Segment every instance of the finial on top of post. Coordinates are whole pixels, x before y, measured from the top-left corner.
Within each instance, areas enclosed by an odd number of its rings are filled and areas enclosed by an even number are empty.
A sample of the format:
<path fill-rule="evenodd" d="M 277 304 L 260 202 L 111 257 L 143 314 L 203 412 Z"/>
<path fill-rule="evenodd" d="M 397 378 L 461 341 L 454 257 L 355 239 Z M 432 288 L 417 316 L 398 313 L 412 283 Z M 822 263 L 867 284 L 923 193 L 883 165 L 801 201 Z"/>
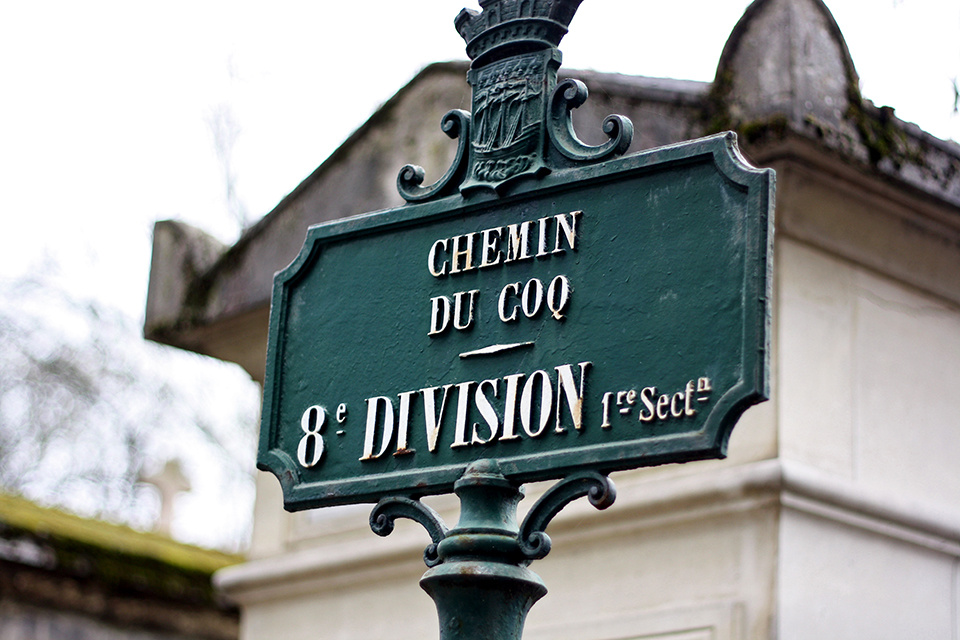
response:
<path fill-rule="evenodd" d="M 571 112 L 586 100 L 588 94 L 585 84 L 575 80 L 566 80 L 557 87 L 557 74 L 562 58 L 558 46 L 582 0 L 482 0 L 482 12 L 463 8 L 454 24 L 466 43 L 466 51 L 472 62 L 467 78 L 473 90 L 472 111 L 452 110 L 442 119 L 442 128 L 449 137 L 459 140 L 456 158 L 444 176 L 431 186 L 423 188 L 424 170 L 416 165 L 405 165 L 398 177 L 398 190 L 408 202 L 422 202 L 459 193 L 465 197 L 481 190 L 502 195 L 519 182 L 542 177 L 556 170 L 605 160 L 624 154 L 632 142 L 633 128 L 629 119 L 618 115 L 607 116 L 602 129 L 610 140 L 595 147 L 584 143 L 574 133 Z"/>
<path fill-rule="evenodd" d="M 567 30 L 582 0 L 481 0 L 482 13 L 464 8 L 455 20 L 455 26 L 467 45 L 467 54 L 474 63 L 475 68 L 520 52 L 527 52 L 557 47 Z"/>

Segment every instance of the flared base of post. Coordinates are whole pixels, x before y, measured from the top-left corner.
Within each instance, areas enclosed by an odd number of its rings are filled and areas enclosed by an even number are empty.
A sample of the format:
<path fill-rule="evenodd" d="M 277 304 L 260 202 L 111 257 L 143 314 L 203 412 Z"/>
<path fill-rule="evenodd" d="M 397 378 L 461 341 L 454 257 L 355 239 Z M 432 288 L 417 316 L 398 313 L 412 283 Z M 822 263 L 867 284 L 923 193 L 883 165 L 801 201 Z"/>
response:
<path fill-rule="evenodd" d="M 521 640 L 525 618 L 533 604 L 546 594 L 547 590 L 540 577 L 525 567 L 482 561 L 461 561 L 443 564 L 430 569 L 420 581 L 421 586 L 436 603 L 440 625 L 440 640 Z"/>

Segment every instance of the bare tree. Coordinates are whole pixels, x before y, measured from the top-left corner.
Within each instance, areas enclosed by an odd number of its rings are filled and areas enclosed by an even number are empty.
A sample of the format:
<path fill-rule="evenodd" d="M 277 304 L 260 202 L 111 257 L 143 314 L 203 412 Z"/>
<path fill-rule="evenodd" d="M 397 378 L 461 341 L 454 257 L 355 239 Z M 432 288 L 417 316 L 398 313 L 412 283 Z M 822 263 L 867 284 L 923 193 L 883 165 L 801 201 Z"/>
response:
<path fill-rule="evenodd" d="M 80 300 L 52 286 L 48 279 L 37 277 L 0 282 L 0 487 L 42 503 L 62 506 L 80 513 L 148 528 L 157 516 L 157 499 L 152 490 L 138 481 L 171 459 L 181 459 L 195 489 L 207 485 L 208 500 L 221 502 L 236 494 L 251 497 L 256 413 L 256 387 L 251 382 L 245 396 L 222 408 L 223 402 L 211 402 L 212 388 L 205 389 L 200 370 L 210 364 L 201 358 L 143 341 L 137 326 L 119 312 L 89 300 Z M 239 504 L 234 531 L 223 521 L 216 543 L 234 550 L 243 544 L 249 525 L 249 504 Z M 203 481 L 203 476 L 214 476 L 213 484 Z"/>
<path fill-rule="evenodd" d="M 240 198 L 237 191 L 237 178 L 233 165 L 233 155 L 234 147 L 242 130 L 235 118 L 232 109 L 228 103 L 220 103 L 210 110 L 205 119 L 207 126 L 211 133 L 214 148 L 222 171 L 225 190 L 224 194 L 228 213 L 238 225 L 241 232 L 247 227 L 249 215 L 248 211 L 244 203 Z"/>

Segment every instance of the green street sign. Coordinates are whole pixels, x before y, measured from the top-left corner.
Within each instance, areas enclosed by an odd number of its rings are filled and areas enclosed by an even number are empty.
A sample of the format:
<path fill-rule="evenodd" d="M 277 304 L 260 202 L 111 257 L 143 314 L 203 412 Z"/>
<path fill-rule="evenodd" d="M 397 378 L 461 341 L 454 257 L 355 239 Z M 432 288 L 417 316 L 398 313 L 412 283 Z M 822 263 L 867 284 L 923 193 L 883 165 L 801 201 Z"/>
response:
<path fill-rule="evenodd" d="M 728 437 L 741 412 L 768 396 L 770 267 L 774 174 L 747 166 L 738 153 L 734 134 L 725 134 L 587 165 L 572 162 L 510 182 L 508 173 L 489 173 L 490 159 L 466 153 L 431 193 L 421 188 L 410 167 L 400 174 L 401 189 L 411 202 L 402 207 L 311 227 L 297 260 L 275 276 L 258 466 L 278 475 L 289 510 L 376 500 L 388 495 L 418 496 L 449 492 L 470 462 L 494 458 L 507 478 L 517 483 L 563 477 L 577 470 L 609 471 L 724 456 Z M 549 121 L 539 132 L 557 147 L 583 144 L 555 133 L 563 128 Z M 471 123 L 462 112 L 450 112 L 463 129 Z"/>
<path fill-rule="evenodd" d="M 397 178 L 406 206 L 311 227 L 297 260 L 274 277 L 258 467 L 278 475 L 288 510 L 450 492 L 470 463 L 488 459 L 513 483 L 723 456 L 732 427 L 745 409 L 768 396 L 769 308 L 774 173 L 745 164 L 730 133 L 623 157 L 634 133 L 629 119 L 612 114 L 602 123 L 608 142 L 592 147 L 577 138 L 570 114 L 588 98 L 586 86 L 572 79 L 556 82 L 562 56 L 557 48 L 581 0 L 537 0 L 533 3 L 481 3 L 482 12 L 463 9 L 454 22 L 471 59 L 472 112 L 452 110 L 442 119 L 442 129 L 459 143 L 453 165 L 436 183 L 423 187 L 424 170 L 407 164 Z"/>
<path fill-rule="evenodd" d="M 422 557 L 429 568 L 420 583 L 437 605 L 441 640 L 520 639 L 526 613 L 547 587 L 526 565 L 551 551 L 547 525 L 570 501 L 587 496 L 596 508 L 608 508 L 617 496 L 610 471 L 722 456 L 739 415 L 768 396 L 774 172 L 750 167 L 739 153 L 731 132 L 626 157 L 634 129 L 628 119 L 613 114 L 603 121 L 606 143 L 587 146 L 575 134 L 571 114 L 589 96 L 579 80 L 558 81 L 559 43 L 582 0 L 480 1 L 481 11 L 463 9 L 454 22 L 471 58 L 472 111 L 451 110 L 441 121 L 442 130 L 458 142 L 454 162 L 438 181 L 425 187 L 422 167 L 403 166 L 396 184 L 407 205 L 311 227 L 295 262 L 275 276 L 270 321 L 258 467 L 279 477 L 287 510 L 376 501 L 368 522 L 377 535 L 389 535 L 397 518 L 414 519 L 431 535 Z M 460 521 L 452 530 L 418 497 L 454 491 L 461 502 Z M 515 513 L 522 483 L 559 478 L 519 521 Z"/>

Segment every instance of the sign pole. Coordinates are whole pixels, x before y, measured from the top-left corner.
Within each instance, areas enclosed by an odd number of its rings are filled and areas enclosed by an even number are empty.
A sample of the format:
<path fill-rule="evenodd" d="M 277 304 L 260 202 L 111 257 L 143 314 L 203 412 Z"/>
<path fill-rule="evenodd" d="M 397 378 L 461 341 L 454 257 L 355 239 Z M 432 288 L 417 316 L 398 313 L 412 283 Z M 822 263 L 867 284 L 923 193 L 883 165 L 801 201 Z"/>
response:
<path fill-rule="evenodd" d="M 425 551 L 424 558 L 429 569 L 420 581 L 421 586 L 436 602 L 440 623 L 440 640 L 521 640 L 524 622 L 529 609 L 548 591 L 541 579 L 526 567 L 534 560 L 547 556 L 551 542 L 544 530 L 550 521 L 567 503 L 587 495 L 595 508 L 606 509 L 615 500 L 615 487 L 608 477 L 595 472 L 575 473 L 547 491 L 529 512 L 522 525 L 517 524 L 516 510 L 524 492 L 502 474 L 495 460 L 480 460 L 470 465 L 455 485 L 454 491 L 461 501 L 460 519 L 456 527 L 448 531 L 435 511 L 418 501 L 405 498 L 385 498 L 371 511 L 370 522 L 372 530 L 382 537 L 392 532 L 395 519 L 401 517 L 420 521 L 432 536 L 433 542 Z"/>

